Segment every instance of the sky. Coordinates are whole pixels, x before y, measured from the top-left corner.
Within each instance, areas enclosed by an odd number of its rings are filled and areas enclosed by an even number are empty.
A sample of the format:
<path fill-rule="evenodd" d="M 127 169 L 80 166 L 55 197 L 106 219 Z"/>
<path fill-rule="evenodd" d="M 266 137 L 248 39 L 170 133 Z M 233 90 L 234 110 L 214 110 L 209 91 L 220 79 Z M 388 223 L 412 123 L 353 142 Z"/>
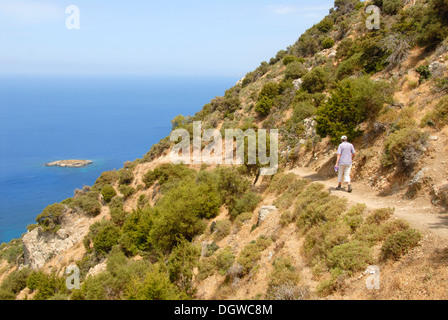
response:
<path fill-rule="evenodd" d="M 326 16 L 333 5 L 333 0 L 285 0 L 280 2 L 272 0 L 191 0 L 187 1 L 171 0 L 156 1 L 150 0 L 134 0 L 128 1 L 106 0 L 0 0 L 0 73 L 15 74 L 126 74 L 243 76 L 254 69 L 263 61 L 267 61 L 279 51 L 295 43 L 303 32 Z M 66 22 L 73 26 L 72 12 L 66 12 L 67 7 L 73 5 L 79 9 L 79 29 L 67 29 Z"/>

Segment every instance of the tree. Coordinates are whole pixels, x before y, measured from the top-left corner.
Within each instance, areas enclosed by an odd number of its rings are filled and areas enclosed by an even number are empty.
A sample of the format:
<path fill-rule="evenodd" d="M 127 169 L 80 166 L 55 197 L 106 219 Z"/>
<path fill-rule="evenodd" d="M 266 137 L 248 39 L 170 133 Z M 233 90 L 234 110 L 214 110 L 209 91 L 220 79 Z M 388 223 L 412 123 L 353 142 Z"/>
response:
<path fill-rule="evenodd" d="M 117 194 L 114 188 L 110 185 L 106 185 L 102 188 L 101 193 L 103 198 L 106 203 L 112 202 L 111 201 L 116 195 Z"/>
<path fill-rule="evenodd" d="M 41 226 L 44 231 L 56 231 L 55 229 L 61 224 L 62 216 L 66 209 L 64 205 L 56 203 L 46 207 L 36 218 L 36 222 Z"/>
<path fill-rule="evenodd" d="M 303 80 L 302 86 L 307 92 L 312 93 L 320 92 L 324 91 L 329 81 L 329 76 L 327 72 L 321 67 L 316 67 L 305 75 L 302 80 Z"/>
<path fill-rule="evenodd" d="M 383 107 L 384 103 L 390 99 L 391 95 L 390 87 L 384 82 L 375 82 L 366 77 L 362 77 L 358 79 L 343 79 L 332 92 L 331 97 L 324 105 L 318 108 L 316 120 L 317 124 L 316 127 L 318 134 L 323 137 L 330 136 L 334 144 L 338 143 L 342 135 L 346 135 L 349 139 L 353 139 L 362 134 L 358 127 L 361 123 L 367 120 L 371 122 L 376 118 Z"/>

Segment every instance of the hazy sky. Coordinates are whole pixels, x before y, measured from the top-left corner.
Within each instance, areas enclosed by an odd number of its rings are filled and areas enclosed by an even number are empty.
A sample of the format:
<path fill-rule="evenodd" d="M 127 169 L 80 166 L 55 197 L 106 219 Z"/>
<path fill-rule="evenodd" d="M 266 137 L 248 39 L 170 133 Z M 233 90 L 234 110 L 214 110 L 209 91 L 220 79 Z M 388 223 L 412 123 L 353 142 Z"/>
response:
<path fill-rule="evenodd" d="M 154 1 L 133 0 L 127 1 L 107 0 L 0 0 L 0 73 L 121 73 L 242 76 L 257 67 L 261 61 L 267 61 L 279 51 L 294 43 L 305 30 L 322 19 L 333 5 L 333 0 L 294 1 L 254 0 L 192 0 L 186 1 L 172 0 Z M 80 30 L 70 30 L 66 29 L 66 8 L 70 5 L 76 5 L 80 11 Z"/>

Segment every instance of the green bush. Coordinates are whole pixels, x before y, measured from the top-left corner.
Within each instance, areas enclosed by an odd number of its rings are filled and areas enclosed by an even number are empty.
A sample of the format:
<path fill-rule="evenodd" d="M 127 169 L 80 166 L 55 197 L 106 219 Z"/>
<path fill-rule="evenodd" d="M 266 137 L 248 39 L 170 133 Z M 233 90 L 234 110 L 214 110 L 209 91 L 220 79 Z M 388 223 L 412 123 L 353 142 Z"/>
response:
<path fill-rule="evenodd" d="M 360 70 L 361 68 L 360 62 L 361 54 L 354 54 L 354 55 L 340 63 L 336 71 L 336 75 L 337 79 L 341 80 L 345 78 L 354 74 L 355 72 Z"/>
<path fill-rule="evenodd" d="M 330 268 L 344 270 L 350 272 L 354 272 L 364 270 L 367 266 L 373 262 L 371 250 L 367 245 L 359 241 L 355 240 L 347 243 L 342 244 L 333 248 L 328 257 L 327 263 Z"/>
<path fill-rule="evenodd" d="M 409 174 L 413 171 L 415 165 L 417 164 L 424 149 L 423 148 L 427 141 L 427 134 L 414 127 L 406 127 L 396 131 L 389 135 L 385 142 L 385 153 L 382 159 L 382 164 L 385 166 L 389 166 L 396 164 L 401 172 Z"/>
<path fill-rule="evenodd" d="M 326 33 L 332 30 L 334 25 L 333 21 L 331 18 L 327 17 L 322 20 L 322 21 L 317 24 L 317 28 L 320 32 L 325 33 Z"/>
<path fill-rule="evenodd" d="M 17 295 L 21 291 L 26 287 L 28 278 L 32 271 L 28 268 L 22 268 L 24 269 L 12 271 L 2 282 L 0 288 L 0 292 L 4 292 L 6 300 L 14 300 Z M 13 299 L 9 299 L 10 296 Z"/>
<path fill-rule="evenodd" d="M 129 198 L 131 196 L 136 192 L 135 188 L 132 187 L 127 185 L 121 185 L 119 188 L 119 192 L 123 195 L 123 199 L 125 200 Z"/>
<path fill-rule="evenodd" d="M 122 168 L 118 172 L 118 180 L 120 185 L 127 185 L 131 184 L 134 179 L 134 176 L 131 170 Z"/>
<path fill-rule="evenodd" d="M 145 184 L 146 188 L 148 188 L 152 186 L 155 182 L 157 180 L 157 176 L 155 172 L 153 170 L 149 170 L 142 178 L 142 182 Z"/>
<path fill-rule="evenodd" d="M 395 210 L 394 208 L 385 208 L 381 209 L 376 210 L 366 218 L 366 223 L 369 224 L 378 224 L 378 225 L 387 220 L 392 216 Z"/>
<path fill-rule="evenodd" d="M 21 239 L 12 239 L 8 244 L 4 243 L 3 242 L 0 246 L 0 260 L 5 260 L 9 263 L 10 263 L 17 260 L 23 253 L 23 244 Z"/>
<path fill-rule="evenodd" d="M 93 248 L 98 255 L 104 255 L 110 252 L 113 246 L 117 245 L 120 237 L 120 229 L 116 226 L 110 221 L 102 221 L 100 222 L 96 222 L 90 226 L 90 229 L 84 240 L 84 244 L 88 252 L 92 251 L 91 250 L 91 244 L 93 244 Z"/>
<path fill-rule="evenodd" d="M 231 211 L 230 213 L 232 218 L 234 219 L 238 216 L 244 212 L 253 212 L 261 199 L 261 196 L 252 192 L 249 192 L 245 194 L 240 198 L 235 201 L 235 205 L 233 206 Z"/>
<path fill-rule="evenodd" d="M 224 238 L 230 234 L 231 225 L 231 221 L 227 220 L 221 220 L 216 222 L 216 226 L 215 226 L 213 235 L 216 240 L 219 240 Z"/>
<path fill-rule="evenodd" d="M 159 184 L 162 188 L 162 192 L 167 192 L 171 188 L 175 187 L 179 182 L 193 178 L 195 174 L 194 170 L 183 164 L 177 164 L 177 165 L 169 163 L 170 164 L 163 164 L 154 169 L 154 175 Z"/>
<path fill-rule="evenodd" d="M 238 257 L 237 261 L 243 268 L 243 274 L 247 274 L 254 268 L 256 264 L 261 258 L 261 254 L 264 250 L 268 248 L 272 241 L 263 237 L 259 237 L 256 241 L 253 241 L 244 247 L 240 253 Z"/>
<path fill-rule="evenodd" d="M 267 290 L 272 290 L 276 287 L 287 284 L 291 285 L 295 285 L 299 283 L 300 279 L 300 275 L 298 271 L 294 265 L 292 259 L 288 257 L 281 257 L 276 259 L 273 263 L 273 270 L 269 276 L 269 285 L 268 283 L 269 289 Z"/>
<path fill-rule="evenodd" d="M 101 212 L 101 205 L 99 201 L 98 202 L 97 194 L 93 192 L 75 199 L 72 204 L 72 207 L 77 208 L 79 208 L 88 215 L 93 217 L 98 216 Z"/>
<path fill-rule="evenodd" d="M 99 178 L 98 177 L 94 185 L 94 187 L 100 190 L 106 185 L 110 185 L 117 181 L 118 179 L 118 175 L 117 171 L 108 171 L 101 173 L 101 174 Z"/>
<path fill-rule="evenodd" d="M 272 107 L 273 107 L 274 103 L 272 99 L 266 97 L 264 97 L 260 100 L 258 101 L 256 105 L 255 110 L 259 115 L 264 117 L 268 115 L 269 115 L 270 112 Z"/>
<path fill-rule="evenodd" d="M 374 121 L 383 107 L 385 103 L 391 99 L 391 93 L 390 86 L 384 82 L 375 82 L 366 77 L 362 77 L 358 79 L 343 79 L 332 92 L 331 97 L 325 104 L 318 108 L 316 120 L 316 130 L 321 137 L 330 136 L 335 145 L 339 144 L 341 135 L 347 135 L 351 141 L 362 133 L 358 126 L 365 121 Z"/>
<path fill-rule="evenodd" d="M 36 221 L 41 228 L 45 231 L 57 231 L 62 220 L 62 216 L 66 209 L 64 205 L 56 203 L 46 207 L 42 212 L 42 213 L 37 216 Z"/>
<path fill-rule="evenodd" d="M 383 0 L 382 8 L 384 13 L 390 15 L 396 15 L 404 6 L 404 4 L 402 0 Z"/>
<path fill-rule="evenodd" d="M 110 185 L 106 185 L 102 188 L 101 193 L 103 198 L 106 203 L 110 203 L 111 201 L 116 195 L 117 194 L 114 188 Z"/>
<path fill-rule="evenodd" d="M 304 89 L 310 93 L 323 92 L 326 88 L 329 81 L 329 75 L 325 70 L 324 68 L 320 67 L 316 67 L 313 69 L 305 75 L 302 79 L 303 80 L 302 87 Z"/>
<path fill-rule="evenodd" d="M 293 62 L 289 64 L 288 64 L 285 71 L 285 79 L 298 79 L 303 77 L 308 71 L 307 69 L 302 63 L 298 62 Z"/>
<path fill-rule="evenodd" d="M 426 114 L 422 121 L 423 125 L 429 124 L 435 127 L 440 130 L 446 125 L 448 124 L 448 96 L 444 96 L 435 107 L 434 110 L 431 111 Z"/>
<path fill-rule="evenodd" d="M 335 42 L 332 37 L 328 37 L 324 39 L 323 39 L 321 43 L 324 49 L 328 49 L 333 47 L 335 43 Z"/>
<path fill-rule="evenodd" d="M 409 252 L 413 248 L 417 246 L 422 237 L 421 233 L 413 229 L 409 229 L 401 232 L 398 232 L 390 236 L 384 243 L 381 249 L 381 256 L 384 260 L 389 259 L 398 260 L 402 256 Z"/>
<path fill-rule="evenodd" d="M 167 265 L 170 281 L 175 284 L 184 292 L 189 295 L 192 295 L 194 293 L 193 282 L 193 273 L 194 269 L 198 264 L 198 260 L 200 257 L 200 249 L 187 241 L 182 241 L 173 249 L 169 256 Z"/>
<path fill-rule="evenodd" d="M 170 281 L 169 276 L 161 267 L 155 266 L 152 269 L 146 273 L 143 279 L 135 277 L 130 281 L 126 288 L 126 298 L 130 300 L 180 300 L 188 298 Z"/>
<path fill-rule="evenodd" d="M 66 287 L 64 278 L 60 278 L 53 274 L 49 275 L 39 271 L 36 272 L 33 272 L 28 276 L 26 284 L 29 289 L 36 292 L 33 298 L 35 300 L 48 300 L 58 294 L 68 293 L 68 289 Z"/>
<path fill-rule="evenodd" d="M 359 226 L 361 226 L 364 221 L 362 215 L 366 209 L 366 205 L 364 204 L 356 204 L 356 205 L 350 208 L 345 214 L 343 219 L 345 223 L 349 226 L 352 231 L 356 231 L 356 228 L 357 230 Z"/>
<path fill-rule="evenodd" d="M 419 80 L 420 85 L 422 83 L 431 77 L 431 72 L 428 65 L 422 65 L 417 68 L 416 67 L 416 72 L 420 75 Z"/>
<path fill-rule="evenodd" d="M 226 247 L 218 252 L 216 256 L 216 266 L 218 270 L 221 275 L 225 275 L 226 273 L 233 264 L 236 258 L 232 251 L 231 247 Z"/>
<path fill-rule="evenodd" d="M 294 62 L 298 62 L 299 60 L 299 58 L 293 55 L 287 55 L 283 57 L 282 61 L 284 65 L 287 65 Z"/>

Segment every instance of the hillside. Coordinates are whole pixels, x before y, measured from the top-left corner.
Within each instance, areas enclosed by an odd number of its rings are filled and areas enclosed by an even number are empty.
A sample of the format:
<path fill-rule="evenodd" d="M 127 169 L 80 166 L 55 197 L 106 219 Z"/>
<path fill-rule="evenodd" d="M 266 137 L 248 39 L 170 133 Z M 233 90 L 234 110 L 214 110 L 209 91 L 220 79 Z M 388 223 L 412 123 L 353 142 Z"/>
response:
<path fill-rule="evenodd" d="M 279 129 L 279 171 L 273 176 L 258 176 L 261 164 L 225 165 L 173 165 L 169 155 L 174 145 L 167 136 L 140 159 L 125 163 L 123 169 L 103 173 L 94 185 L 76 191 L 73 197 L 47 207 L 22 237 L 0 247 L 0 299 L 292 299 L 442 299 L 448 296 L 448 218 L 447 144 L 448 132 L 448 0 L 413 1 L 389 0 L 362 2 L 355 0 L 336 0 L 328 16 L 301 35 L 298 41 L 249 73 L 221 97 L 216 97 L 193 116 L 179 116 L 172 120 L 173 129 L 184 129 L 193 135 L 193 122 L 201 121 L 203 131 L 215 127 L 223 134 L 226 129 Z M 337 146 L 342 135 L 347 135 L 357 150 L 353 171 L 354 193 L 337 191 L 334 169 Z M 365 9 L 371 3 L 382 9 L 380 30 L 367 30 Z M 377 265 L 381 273 L 381 288 L 374 291 L 366 288 L 367 266 Z M 81 289 L 69 289 L 65 287 L 66 267 L 76 265 L 80 271 Z"/>

